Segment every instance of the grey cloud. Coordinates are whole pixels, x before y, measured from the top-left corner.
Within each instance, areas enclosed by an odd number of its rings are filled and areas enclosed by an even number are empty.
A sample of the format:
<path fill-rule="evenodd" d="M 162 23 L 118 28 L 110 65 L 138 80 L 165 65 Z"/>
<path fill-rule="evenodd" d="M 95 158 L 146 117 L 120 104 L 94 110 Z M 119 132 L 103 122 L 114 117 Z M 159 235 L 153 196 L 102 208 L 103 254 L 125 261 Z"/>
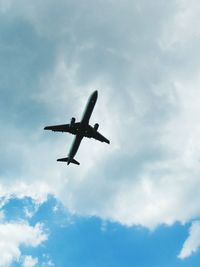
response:
<path fill-rule="evenodd" d="M 32 25 L 22 18 L 17 17 L 11 18 L 1 14 L 0 18 L 1 24 L 0 28 L 1 36 L 0 56 L 1 60 L 0 75 L 1 83 L 0 87 L 1 95 L 1 119 L 2 123 L 9 122 L 24 128 L 33 124 L 35 119 L 42 115 L 42 109 L 34 101 L 32 97 L 33 92 L 38 91 L 38 83 L 40 78 L 47 70 L 53 66 L 54 60 L 53 50 L 54 50 L 53 45 L 44 38 L 38 35 Z M 26 127 L 24 127 L 24 123 L 26 120 Z"/>

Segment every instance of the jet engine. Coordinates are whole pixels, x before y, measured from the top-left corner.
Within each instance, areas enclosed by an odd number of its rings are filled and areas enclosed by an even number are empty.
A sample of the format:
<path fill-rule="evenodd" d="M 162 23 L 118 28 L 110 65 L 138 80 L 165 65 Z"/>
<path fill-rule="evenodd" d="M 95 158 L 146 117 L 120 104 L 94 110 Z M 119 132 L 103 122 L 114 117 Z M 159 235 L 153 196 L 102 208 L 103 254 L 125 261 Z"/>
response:
<path fill-rule="evenodd" d="M 97 122 L 94 126 L 94 130 L 97 131 L 99 127 L 99 124 Z"/>
<path fill-rule="evenodd" d="M 70 123 L 70 127 L 73 127 L 75 123 L 76 120 L 73 116 Z"/>

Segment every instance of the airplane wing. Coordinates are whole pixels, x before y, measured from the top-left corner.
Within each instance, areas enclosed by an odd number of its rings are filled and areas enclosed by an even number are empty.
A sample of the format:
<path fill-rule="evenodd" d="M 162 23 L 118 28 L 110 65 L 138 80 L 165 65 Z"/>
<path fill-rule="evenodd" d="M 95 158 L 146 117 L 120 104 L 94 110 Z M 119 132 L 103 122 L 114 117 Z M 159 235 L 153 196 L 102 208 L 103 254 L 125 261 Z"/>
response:
<path fill-rule="evenodd" d="M 93 137 L 92 135 L 93 138 L 102 142 L 106 142 L 106 143 L 110 144 L 110 141 L 105 137 L 97 131 L 95 132 L 93 132 Z"/>
<path fill-rule="evenodd" d="M 96 130 L 91 126 L 90 125 L 88 131 L 88 135 L 86 135 L 86 137 L 93 138 L 99 141 L 108 143 L 109 145 L 110 143 L 110 141 Z"/>
<path fill-rule="evenodd" d="M 46 130 L 50 130 L 58 132 L 68 132 L 74 134 L 76 134 L 77 131 L 80 124 L 81 123 L 74 123 L 73 125 L 67 124 L 58 125 L 52 126 L 47 126 L 43 129 Z"/>

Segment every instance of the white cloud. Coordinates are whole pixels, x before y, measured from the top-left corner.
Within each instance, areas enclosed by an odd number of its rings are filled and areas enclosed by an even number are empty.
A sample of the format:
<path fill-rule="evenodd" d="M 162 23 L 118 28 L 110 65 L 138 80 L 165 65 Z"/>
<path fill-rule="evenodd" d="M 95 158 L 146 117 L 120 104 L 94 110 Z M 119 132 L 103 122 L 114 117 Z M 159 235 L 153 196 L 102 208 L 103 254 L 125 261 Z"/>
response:
<path fill-rule="evenodd" d="M 200 33 L 199 29 L 193 25 L 197 25 L 200 11 L 199 5 L 197 0 L 193 0 L 189 2 L 185 0 L 180 0 L 178 1 L 177 2 L 177 12 L 171 17 L 169 17 L 169 22 L 165 25 L 164 26 L 163 37 L 161 42 L 163 48 L 171 49 L 175 49 L 177 53 L 179 53 L 178 49 L 181 50 L 187 47 L 190 48 L 190 45 L 195 43 L 197 40 Z M 184 55 L 187 57 L 189 51 Z"/>
<path fill-rule="evenodd" d="M 17 197 L 18 198 L 22 199 L 26 197 L 30 197 L 38 204 L 42 203 L 47 199 L 47 195 L 50 191 L 49 187 L 48 186 L 45 182 L 43 183 L 39 183 L 38 181 L 34 182 L 31 183 L 31 185 L 26 183 L 25 181 L 21 181 L 17 182 L 17 181 L 11 185 L 2 182 L 0 186 L 0 193 L 3 198 L 4 196 L 4 199 L 2 201 L 2 206 L 5 205 L 6 201 L 10 200 L 9 199 Z M 37 188 L 37 192 L 36 190 L 32 190 L 31 187 L 33 188 Z"/>
<path fill-rule="evenodd" d="M 5 267 L 10 266 L 10 264 L 14 261 L 19 261 L 20 259 L 21 254 L 20 247 L 22 245 L 28 246 L 35 247 L 39 245 L 47 239 L 47 235 L 44 232 L 42 225 L 38 223 L 34 227 L 29 225 L 26 223 L 3 223 L 5 224 L 0 224 L 0 260 L 1 258 L 0 265 L 1 267 Z M 25 265 L 28 266 L 30 265 Z"/>
<path fill-rule="evenodd" d="M 191 227 L 189 231 L 189 236 L 184 243 L 182 248 L 178 256 L 182 260 L 188 257 L 194 253 L 199 249 L 200 245 L 200 221 L 197 221 L 193 222 Z"/>
<path fill-rule="evenodd" d="M 45 266 L 43 267 L 48 266 L 50 267 L 55 266 L 55 265 L 50 259 L 48 262 L 43 265 Z"/>
<path fill-rule="evenodd" d="M 3 210 L 0 210 L 0 222 L 4 221 L 5 217 L 5 214 Z"/>
<path fill-rule="evenodd" d="M 38 259 L 36 258 L 31 257 L 33 256 L 25 256 L 24 259 L 23 263 L 23 267 L 35 267 L 38 263 Z"/>
<path fill-rule="evenodd" d="M 51 260 L 49 255 L 47 254 L 43 254 L 43 256 L 44 260 L 41 264 L 42 267 L 52 266 L 56 266 L 55 265 L 52 260 Z"/>

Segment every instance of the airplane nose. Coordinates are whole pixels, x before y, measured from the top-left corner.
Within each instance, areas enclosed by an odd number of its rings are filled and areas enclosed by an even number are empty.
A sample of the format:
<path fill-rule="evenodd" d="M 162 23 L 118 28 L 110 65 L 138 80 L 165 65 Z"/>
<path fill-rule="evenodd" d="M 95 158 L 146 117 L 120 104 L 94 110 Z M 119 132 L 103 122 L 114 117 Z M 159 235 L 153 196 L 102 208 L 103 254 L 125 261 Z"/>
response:
<path fill-rule="evenodd" d="M 93 93 L 93 95 L 96 99 L 98 95 L 98 91 L 96 89 Z"/>

